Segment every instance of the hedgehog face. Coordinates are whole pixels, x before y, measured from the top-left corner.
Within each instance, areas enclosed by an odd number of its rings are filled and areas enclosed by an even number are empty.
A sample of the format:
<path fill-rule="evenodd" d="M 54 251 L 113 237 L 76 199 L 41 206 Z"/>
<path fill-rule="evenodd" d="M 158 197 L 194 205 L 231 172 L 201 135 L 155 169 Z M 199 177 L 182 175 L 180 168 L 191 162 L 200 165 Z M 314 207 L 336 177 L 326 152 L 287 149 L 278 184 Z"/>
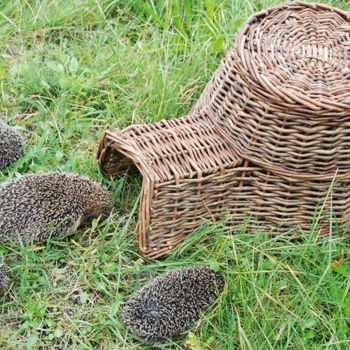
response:
<path fill-rule="evenodd" d="M 122 323 L 133 333 L 139 338 L 147 343 L 151 344 L 160 342 L 179 334 L 189 329 L 194 323 L 200 319 L 202 313 L 210 307 L 224 287 L 224 281 L 221 275 L 206 267 L 188 267 L 188 268 L 172 270 L 145 285 L 128 300 L 124 307 L 122 315 Z"/>
<path fill-rule="evenodd" d="M 92 189 L 90 196 L 86 199 L 87 203 L 86 208 L 82 216 L 81 225 L 90 225 L 94 219 L 103 214 L 105 214 L 106 210 L 111 204 L 111 197 L 109 193 L 104 189 L 100 185 L 94 184 L 95 185 Z"/>

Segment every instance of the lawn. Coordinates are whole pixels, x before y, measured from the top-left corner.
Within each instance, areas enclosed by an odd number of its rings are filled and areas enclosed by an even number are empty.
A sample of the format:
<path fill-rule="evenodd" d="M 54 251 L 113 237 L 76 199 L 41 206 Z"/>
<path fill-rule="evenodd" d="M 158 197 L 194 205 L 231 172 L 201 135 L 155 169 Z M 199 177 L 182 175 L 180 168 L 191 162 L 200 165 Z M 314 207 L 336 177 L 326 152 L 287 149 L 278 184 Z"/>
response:
<path fill-rule="evenodd" d="M 95 161 L 97 148 L 104 131 L 139 123 L 149 123 L 183 116 L 190 110 L 235 39 L 235 33 L 250 15 L 257 11 L 284 2 L 269 0 L 186 0 L 182 1 L 158 0 L 0 0 L 0 101 L 1 119 L 20 130 L 27 141 L 26 156 L 0 175 L 0 183 L 17 178 L 22 174 L 55 171 L 74 172 L 104 183 L 113 193 L 115 207 L 105 222 L 94 221 L 92 227 L 83 229 L 69 237 L 30 247 L 7 244 L 0 247 L 12 274 L 12 283 L 8 292 L 0 298 L 0 349 L 152 349 L 133 337 L 120 323 L 121 307 L 129 296 L 152 278 L 172 268 L 194 265 L 206 265 L 222 273 L 226 280 L 225 289 L 215 306 L 189 332 L 157 347 L 163 349 L 350 349 L 350 245 L 331 227 L 327 238 L 320 239 L 316 232 L 304 232 L 300 241 L 287 241 L 260 234 L 250 235 L 243 229 L 238 230 L 223 222 L 202 227 L 171 254 L 157 261 L 147 261 L 137 251 L 134 232 L 138 209 L 137 201 L 141 180 L 127 175 L 113 180 L 104 179 Z M 347 0 L 319 1 L 350 11 Z"/>

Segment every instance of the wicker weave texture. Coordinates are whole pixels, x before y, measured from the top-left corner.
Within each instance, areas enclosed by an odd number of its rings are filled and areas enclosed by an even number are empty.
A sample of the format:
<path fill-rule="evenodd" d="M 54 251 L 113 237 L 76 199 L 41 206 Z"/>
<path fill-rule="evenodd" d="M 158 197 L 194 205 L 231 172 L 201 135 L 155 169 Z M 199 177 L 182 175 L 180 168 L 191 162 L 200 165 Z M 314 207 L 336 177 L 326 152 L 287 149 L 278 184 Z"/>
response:
<path fill-rule="evenodd" d="M 350 216 L 350 180 L 337 181 L 329 192 L 331 181 L 305 178 L 291 179 L 288 173 L 274 173 L 260 166 L 254 165 L 240 157 L 221 135 L 213 122 L 214 118 L 204 109 L 198 114 L 145 126 L 134 125 L 116 133 L 106 132 L 100 146 L 98 154 L 99 164 L 106 175 L 112 177 L 122 174 L 131 169 L 140 173 L 143 180 L 138 222 L 136 230 L 139 248 L 143 255 L 150 259 L 155 259 L 169 252 L 202 224 L 208 221 L 212 222 L 226 217 L 237 227 L 250 223 L 249 228 L 287 237 L 294 237 L 302 231 L 308 232 L 317 208 L 320 208 L 318 235 L 328 235 L 330 222 L 342 229 L 346 229 Z"/>
<path fill-rule="evenodd" d="M 206 110 L 202 110 L 199 114 L 186 116 L 182 118 L 170 120 L 164 120 L 158 123 L 147 125 L 133 125 L 121 131 L 105 133 L 98 152 L 98 162 L 106 174 L 115 176 L 126 172 L 129 167 L 138 168 L 142 175 L 149 177 L 154 182 L 166 182 L 174 179 L 200 177 L 204 174 L 212 173 L 216 171 L 235 166 L 243 161 L 221 135 L 218 131 L 218 127 L 214 122 L 215 118 Z M 121 156 L 122 153 L 128 157 Z M 114 149 L 118 150 L 117 154 Z"/>
<path fill-rule="evenodd" d="M 289 170 L 304 174 L 333 174 L 337 169 L 339 173 L 348 173 L 350 169 L 350 14 L 322 4 L 291 3 L 266 10 L 252 16 L 240 30 L 235 44 L 216 72 L 192 112 L 197 112 L 206 105 L 210 105 L 219 121 L 220 125 L 225 129 L 234 147 L 243 157 L 263 166 L 267 165 L 276 170 Z"/>
<path fill-rule="evenodd" d="M 223 204 L 220 186 L 223 190 L 231 185 L 224 182 L 228 179 L 225 175 L 217 182 L 216 176 L 224 174 L 227 168 L 234 168 L 241 163 L 242 159 L 225 141 L 219 133 L 213 117 L 206 110 L 202 110 L 199 114 L 143 126 L 134 125 L 116 133 L 106 132 L 100 144 L 98 152 L 98 162 L 105 174 L 112 177 L 122 174 L 131 169 L 140 171 L 143 179 L 137 228 L 139 248 L 143 254 L 149 258 L 156 258 L 170 251 L 207 218 L 210 210 L 220 211 Z M 213 182 L 218 184 L 215 188 L 211 187 Z M 231 179 L 236 183 L 238 181 L 235 176 Z M 217 194 L 212 191 L 220 190 Z M 209 211 L 206 205 L 210 207 Z"/>
<path fill-rule="evenodd" d="M 325 5 L 296 2 L 262 11 L 249 19 L 239 32 L 236 43 L 213 76 L 196 105 L 187 116 L 150 125 L 133 125 L 121 131 L 105 132 L 97 154 L 99 165 L 106 176 L 118 176 L 131 169 L 141 174 L 143 180 L 138 223 L 136 228 L 139 248 L 145 257 L 155 259 L 169 252 L 203 223 L 226 217 L 235 227 L 244 226 L 248 220 L 251 232 L 261 231 L 292 238 L 310 231 L 310 225 L 317 215 L 317 235 L 329 235 L 330 223 L 346 232 L 350 218 L 350 109 L 350 61 L 349 57 L 350 39 L 349 14 Z"/>

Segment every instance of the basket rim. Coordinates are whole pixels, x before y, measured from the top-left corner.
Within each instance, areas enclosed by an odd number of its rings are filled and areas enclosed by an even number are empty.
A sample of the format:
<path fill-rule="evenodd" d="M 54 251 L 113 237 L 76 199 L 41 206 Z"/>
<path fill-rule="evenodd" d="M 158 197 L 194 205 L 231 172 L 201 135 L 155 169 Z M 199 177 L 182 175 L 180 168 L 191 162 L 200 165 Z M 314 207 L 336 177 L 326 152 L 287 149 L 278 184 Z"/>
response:
<path fill-rule="evenodd" d="M 267 9 L 262 10 L 250 16 L 237 33 L 236 42 L 232 48 L 236 54 L 240 58 L 240 62 L 236 69 L 240 67 L 247 73 L 240 76 L 241 80 L 240 84 L 249 84 L 254 83 L 257 87 L 251 90 L 255 97 L 273 110 L 277 110 L 284 111 L 300 105 L 307 110 L 308 116 L 312 119 L 319 120 L 317 117 L 319 113 L 329 112 L 332 113 L 345 113 L 347 118 L 350 119 L 350 99 L 343 97 L 347 94 L 335 92 L 330 95 L 325 94 L 316 99 L 312 97 L 315 92 L 313 82 L 306 84 L 311 93 L 303 93 L 292 83 L 289 88 L 281 87 L 288 82 L 295 82 L 292 80 L 288 81 L 280 80 L 280 67 L 282 63 L 276 58 L 278 64 L 274 67 L 279 69 L 273 78 L 266 68 L 260 70 L 259 65 L 266 65 L 262 61 L 255 58 L 256 54 L 260 55 L 259 51 L 246 48 L 246 43 L 252 41 L 250 29 L 257 21 L 263 20 L 275 12 L 290 9 L 292 14 L 293 7 L 297 10 L 309 9 L 317 11 L 337 13 L 348 23 L 350 29 L 350 12 L 345 11 L 329 5 L 318 3 L 309 3 L 301 1 L 295 1 L 293 2 L 280 4 Z M 343 87 L 349 89 L 350 85 L 347 81 L 342 81 Z M 259 87 L 266 91 L 262 96 Z M 349 29 L 342 28 L 343 33 L 349 31 Z M 329 119 L 333 116 L 327 117 L 323 115 L 322 119 Z M 350 63 L 347 66 L 350 75 Z M 269 27 L 264 23 L 264 29 Z M 335 97 L 342 96 L 339 100 Z M 302 46 L 308 44 L 303 42 Z M 344 46 L 339 47 L 345 50 Z M 311 16 L 310 17 L 317 18 L 317 16 Z M 335 29 L 342 26 L 338 25 Z M 322 59 L 317 57 L 318 61 Z M 310 44 L 314 45 L 311 40 Z M 275 60 L 274 54 L 272 59 Z"/>

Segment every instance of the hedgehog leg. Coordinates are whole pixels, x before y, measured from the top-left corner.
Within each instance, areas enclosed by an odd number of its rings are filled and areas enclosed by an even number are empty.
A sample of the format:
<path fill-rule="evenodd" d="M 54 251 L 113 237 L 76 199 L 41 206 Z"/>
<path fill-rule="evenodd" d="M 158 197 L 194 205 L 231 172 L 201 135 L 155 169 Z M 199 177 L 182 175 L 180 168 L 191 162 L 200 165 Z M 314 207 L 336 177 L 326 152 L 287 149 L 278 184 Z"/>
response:
<path fill-rule="evenodd" d="M 84 216 L 85 215 L 81 214 L 76 217 L 72 217 L 68 220 L 64 221 L 58 225 L 57 226 L 52 232 L 52 237 L 58 237 L 63 238 L 71 235 L 75 233 L 78 228 L 84 223 Z"/>
<path fill-rule="evenodd" d="M 57 237 L 62 238 L 69 236 L 75 233 L 77 228 L 78 228 L 82 220 L 83 215 L 81 214 L 76 217 L 76 215 L 70 217 L 62 221 L 55 225 L 52 226 L 54 226 L 52 230 L 50 235 L 47 234 L 47 230 L 46 227 L 43 231 L 42 230 L 44 239 L 40 240 L 42 241 L 46 241 L 49 237 L 49 236 L 57 238 Z"/>
<path fill-rule="evenodd" d="M 69 233 L 73 233 L 76 229 L 77 230 L 79 226 L 83 223 L 84 219 L 84 215 L 82 213 L 76 220 L 73 225 L 73 226 L 68 230 L 72 232 Z"/>
<path fill-rule="evenodd" d="M 0 295 L 3 294 L 8 287 L 10 280 L 8 276 L 6 271 L 7 269 L 7 267 L 3 261 L 3 257 L 1 255 L 0 257 Z"/>

